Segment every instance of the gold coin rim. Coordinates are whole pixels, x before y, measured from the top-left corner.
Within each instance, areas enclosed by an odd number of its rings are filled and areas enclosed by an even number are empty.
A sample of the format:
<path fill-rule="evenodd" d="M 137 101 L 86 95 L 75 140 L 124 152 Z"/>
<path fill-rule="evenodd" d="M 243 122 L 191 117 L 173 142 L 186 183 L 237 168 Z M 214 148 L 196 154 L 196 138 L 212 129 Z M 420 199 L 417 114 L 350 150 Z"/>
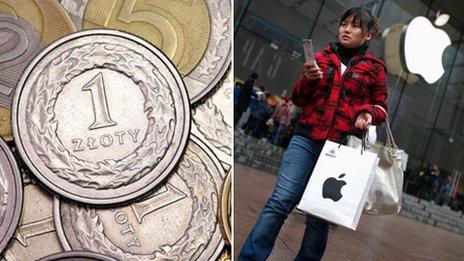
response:
<path fill-rule="evenodd" d="M 231 245 L 232 240 L 231 239 L 231 217 L 228 212 L 229 207 L 229 203 L 231 199 L 231 183 L 232 169 L 230 169 L 226 175 L 222 185 L 221 191 L 219 208 L 220 208 L 218 212 L 220 216 L 219 220 L 221 224 L 221 229 L 223 233 L 223 236 L 227 244 Z"/>

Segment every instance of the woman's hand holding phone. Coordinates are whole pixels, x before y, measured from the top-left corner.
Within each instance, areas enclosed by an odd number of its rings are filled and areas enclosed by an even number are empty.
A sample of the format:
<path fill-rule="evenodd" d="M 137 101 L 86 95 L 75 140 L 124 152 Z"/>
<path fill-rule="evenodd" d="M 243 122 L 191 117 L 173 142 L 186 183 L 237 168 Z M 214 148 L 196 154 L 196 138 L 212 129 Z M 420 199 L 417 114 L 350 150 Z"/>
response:
<path fill-rule="evenodd" d="M 312 41 L 309 39 L 302 39 L 302 42 L 305 56 L 306 62 L 304 65 L 304 74 L 309 80 L 313 80 L 322 79 L 323 75 L 322 71 L 318 66 L 316 62 L 315 57 Z"/>

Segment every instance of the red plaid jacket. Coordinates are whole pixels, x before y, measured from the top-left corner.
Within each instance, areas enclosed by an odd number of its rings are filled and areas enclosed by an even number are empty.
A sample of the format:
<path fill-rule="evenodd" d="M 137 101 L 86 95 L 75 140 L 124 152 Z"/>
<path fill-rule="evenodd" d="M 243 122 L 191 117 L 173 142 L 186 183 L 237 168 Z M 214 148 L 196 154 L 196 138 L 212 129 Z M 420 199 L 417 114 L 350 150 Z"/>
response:
<path fill-rule="evenodd" d="M 310 138 L 317 140 L 328 139 L 334 141 L 339 141 L 342 134 L 350 133 L 359 134 L 361 130 L 354 129 L 354 124 L 358 115 L 362 112 L 369 112 L 372 116 L 372 125 L 378 125 L 385 120 L 386 114 L 380 109 L 375 107 L 374 104 L 379 105 L 387 110 L 387 91 L 386 76 L 387 70 L 383 62 L 369 53 L 354 56 L 350 61 L 343 75 L 341 73 L 340 59 L 330 46 L 315 55 L 317 63 L 322 70 L 324 77 L 319 80 L 310 80 L 303 74 L 295 84 L 292 95 L 292 100 L 294 104 L 302 108 L 302 113 L 298 121 L 299 128 L 304 127 L 308 132 Z"/>

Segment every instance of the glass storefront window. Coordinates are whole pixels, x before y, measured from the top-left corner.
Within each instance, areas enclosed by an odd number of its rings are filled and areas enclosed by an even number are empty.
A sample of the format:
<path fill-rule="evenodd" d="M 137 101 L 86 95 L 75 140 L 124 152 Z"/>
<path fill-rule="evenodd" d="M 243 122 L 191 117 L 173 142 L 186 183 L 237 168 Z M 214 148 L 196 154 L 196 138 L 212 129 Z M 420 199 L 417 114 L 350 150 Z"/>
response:
<path fill-rule="evenodd" d="M 246 78 L 253 70 L 264 76 L 258 79 L 258 85 L 264 85 L 266 89 L 279 96 L 284 91 L 289 95 L 294 81 L 301 75 L 303 58 L 298 52 L 301 39 L 306 38 L 314 25 L 314 29 L 311 37 L 317 50 L 321 50 L 330 42 L 335 41 L 340 17 L 345 10 L 353 6 L 365 6 L 378 14 L 383 30 L 398 24 L 406 24 L 416 16 L 427 16 L 433 23 L 440 6 L 439 1 L 411 0 L 407 1 L 397 0 L 355 0 L 351 1 L 331 0 L 310 0 L 306 1 L 294 0 L 253 0 L 247 13 L 242 27 L 235 36 L 235 76 L 241 79 Z M 389 109 L 392 126 L 397 143 L 410 155 L 410 168 L 418 168 L 421 163 L 438 164 L 449 172 L 457 169 L 455 161 L 464 158 L 464 134 L 462 130 L 464 126 L 464 94 L 462 90 L 464 83 L 464 48 L 458 44 L 464 22 L 458 17 L 451 17 L 450 21 L 440 28 L 448 34 L 453 44 L 446 49 L 442 59 L 445 70 L 443 76 L 433 84 L 429 84 L 416 76 L 410 74 L 406 83 L 406 71 L 390 72 L 388 76 L 389 92 Z M 378 37 L 370 42 L 370 51 L 379 57 L 385 58 L 383 37 Z M 259 31 L 253 29 L 245 20 L 249 21 L 262 19 L 267 24 Z M 235 0 L 236 14 L 244 6 L 247 0 Z M 317 15 L 322 2 L 324 2 L 319 18 Z M 452 64 L 457 48 L 459 48 L 454 64 Z M 379 138 L 383 137 L 383 130 L 379 129 Z M 427 48 L 426 42 L 423 48 Z"/>

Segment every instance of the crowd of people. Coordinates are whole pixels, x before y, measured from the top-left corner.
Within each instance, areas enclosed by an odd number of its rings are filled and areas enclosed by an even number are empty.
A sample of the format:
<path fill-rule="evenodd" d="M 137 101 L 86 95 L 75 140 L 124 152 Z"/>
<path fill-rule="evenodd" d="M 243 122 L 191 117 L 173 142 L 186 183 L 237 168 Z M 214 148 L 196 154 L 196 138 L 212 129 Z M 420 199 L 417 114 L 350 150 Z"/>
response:
<path fill-rule="evenodd" d="M 278 97 L 265 90 L 265 86 L 254 86 L 255 81 L 258 77 L 257 73 L 252 73 L 248 79 L 243 83 L 236 82 L 234 88 L 234 122 L 235 128 L 258 139 L 267 138 L 272 144 L 283 147 L 287 147 L 295 124 L 298 118 L 300 111 L 288 97 Z"/>
<path fill-rule="evenodd" d="M 433 202 L 439 205 L 447 206 L 456 211 L 460 210 L 464 212 L 464 194 L 457 191 L 452 191 L 452 176 L 447 171 L 441 170 L 437 164 L 433 165 L 428 164 L 414 171 L 409 169 L 405 173 L 405 180 L 407 181 L 405 185 L 405 192 L 419 198 Z"/>

